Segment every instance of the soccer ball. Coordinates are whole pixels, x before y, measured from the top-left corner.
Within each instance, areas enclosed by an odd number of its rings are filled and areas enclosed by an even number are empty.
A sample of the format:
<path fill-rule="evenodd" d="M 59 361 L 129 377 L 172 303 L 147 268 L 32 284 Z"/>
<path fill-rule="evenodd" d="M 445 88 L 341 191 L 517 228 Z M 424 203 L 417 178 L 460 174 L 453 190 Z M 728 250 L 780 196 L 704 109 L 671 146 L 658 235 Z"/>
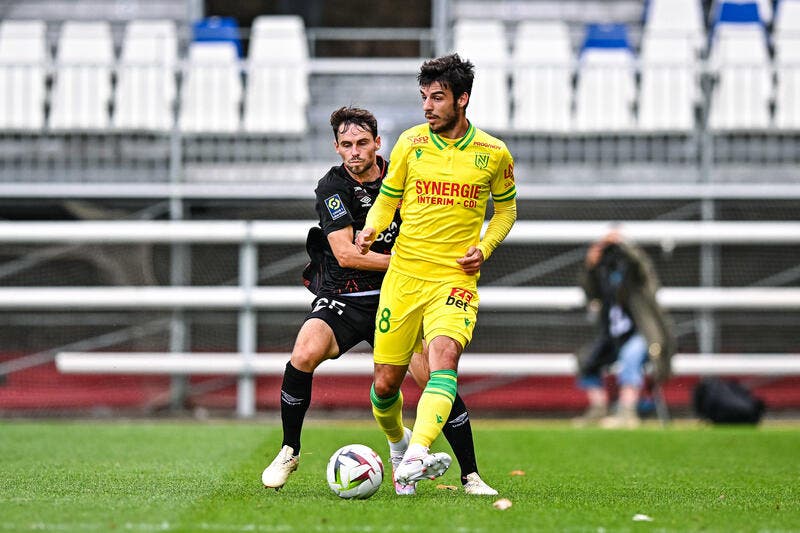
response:
<path fill-rule="evenodd" d="M 338 449 L 330 458 L 327 468 L 327 480 L 330 488 L 339 497 L 345 499 L 364 499 L 368 498 L 377 492 L 383 479 L 384 469 L 380 456 L 367 446 L 359 444 L 350 444 Z"/>

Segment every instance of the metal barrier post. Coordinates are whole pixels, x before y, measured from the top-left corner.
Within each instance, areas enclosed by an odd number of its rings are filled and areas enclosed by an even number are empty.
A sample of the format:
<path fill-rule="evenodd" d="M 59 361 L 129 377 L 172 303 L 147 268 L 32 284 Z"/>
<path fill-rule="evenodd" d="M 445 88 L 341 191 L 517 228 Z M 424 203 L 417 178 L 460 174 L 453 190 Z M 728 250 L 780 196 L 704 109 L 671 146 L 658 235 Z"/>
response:
<path fill-rule="evenodd" d="M 237 391 L 237 415 L 241 418 L 248 418 L 255 415 L 255 379 L 252 372 L 252 363 L 256 347 L 256 337 L 257 333 L 256 314 L 252 304 L 252 290 L 257 284 L 258 259 L 256 245 L 253 241 L 251 223 L 247 222 L 247 235 L 240 247 L 239 284 L 245 295 L 245 302 L 239 312 L 238 323 L 238 349 L 244 361 L 244 369 L 238 380 Z"/>

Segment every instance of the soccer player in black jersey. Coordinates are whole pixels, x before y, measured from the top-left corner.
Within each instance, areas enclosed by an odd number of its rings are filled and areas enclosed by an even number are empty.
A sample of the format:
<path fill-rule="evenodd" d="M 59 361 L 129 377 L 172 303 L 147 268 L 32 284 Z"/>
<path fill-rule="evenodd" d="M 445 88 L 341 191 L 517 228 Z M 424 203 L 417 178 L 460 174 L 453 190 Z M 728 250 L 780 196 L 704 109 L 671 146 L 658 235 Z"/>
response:
<path fill-rule="evenodd" d="M 317 295 L 295 341 L 290 360 L 286 365 L 281 389 L 282 449 L 261 475 L 265 487 L 280 489 L 298 466 L 302 425 L 311 399 L 313 372 L 325 360 L 337 358 L 361 342 L 373 343 L 376 314 L 382 280 L 389 265 L 390 251 L 400 230 L 399 210 L 388 228 L 379 235 L 369 252 L 363 256 L 353 245 L 356 233 L 362 229 L 368 211 L 377 196 L 389 164 L 377 153 L 381 144 L 376 119 L 369 111 L 352 107 L 343 107 L 333 112 L 330 121 L 335 136 L 334 147 L 344 163 L 331 169 L 319 182 L 315 191 L 319 226 L 326 239 L 320 239 L 321 273 L 309 286 Z M 498 494 L 478 476 L 470 422 L 464 401 L 458 396 L 443 431 L 462 467 L 462 483 L 467 494 L 492 495 Z M 428 377 L 427 361 L 421 353 L 415 353 L 409 369 L 420 387 L 424 387 Z M 397 494 L 415 494 L 415 485 L 395 486 Z M 405 450 L 392 450 L 392 459 L 401 460 Z M 312 228 L 309 241 L 312 247 L 314 232 L 320 230 Z M 411 432 L 406 428 L 406 444 Z"/>

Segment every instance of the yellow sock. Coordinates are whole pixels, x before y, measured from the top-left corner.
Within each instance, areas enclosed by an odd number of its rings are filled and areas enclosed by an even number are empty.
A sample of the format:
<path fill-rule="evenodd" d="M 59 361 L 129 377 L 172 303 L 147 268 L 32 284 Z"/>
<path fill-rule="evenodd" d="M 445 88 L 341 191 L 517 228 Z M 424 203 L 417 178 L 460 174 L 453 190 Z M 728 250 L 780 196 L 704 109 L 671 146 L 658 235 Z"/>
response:
<path fill-rule="evenodd" d="M 379 426 L 386 435 L 390 442 L 398 442 L 404 438 L 404 429 L 402 417 L 403 397 L 401 391 L 389 398 L 379 398 L 375 393 L 373 384 L 370 391 L 370 397 L 372 405 L 372 412 Z"/>
<path fill-rule="evenodd" d="M 431 372 L 429 380 L 421 396 L 417 409 L 417 416 L 413 430 L 411 444 L 419 444 L 428 448 L 439 435 L 449 416 L 457 392 L 457 376 L 455 370 L 441 370 Z"/>

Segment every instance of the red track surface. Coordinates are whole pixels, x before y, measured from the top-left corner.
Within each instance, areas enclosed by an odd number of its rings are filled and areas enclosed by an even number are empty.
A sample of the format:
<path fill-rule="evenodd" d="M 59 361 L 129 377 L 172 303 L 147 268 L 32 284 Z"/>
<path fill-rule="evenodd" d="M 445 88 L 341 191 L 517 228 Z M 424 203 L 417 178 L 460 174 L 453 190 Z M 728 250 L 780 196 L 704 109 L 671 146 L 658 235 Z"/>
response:
<path fill-rule="evenodd" d="M 98 375 L 65 375 L 58 372 L 52 364 L 13 373 L 0 388 L 0 411 L 82 410 L 96 408 L 156 410 L 169 404 L 169 377 Z M 459 390 L 470 409 L 509 413 L 537 413 L 579 411 L 585 407 L 584 395 L 575 388 L 573 378 L 527 377 L 523 378 L 487 376 L 463 378 L 459 381 Z M 367 409 L 371 378 L 367 376 L 318 376 L 314 382 L 312 410 Z M 739 381 L 750 388 L 766 403 L 768 410 L 800 410 L 800 377 L 776 378 L 741 377 Z M 235 378 L 195 377 L 190 380 L 197 393 L 191 395 L 190 406 L 234 409 L 236 402 Z M 697 378 L 677 378 L 670 381 L 664 390 L 667 402 L 671 408 L 690 409 L 692 392 Z M 277 410 L 281 377 L 262 377 L 257 379 L 257 406 L 259 410 Z M 419 390 L 409 378 L 403 388 L 406 405 L 415 405 L 419 397 Z"/>

